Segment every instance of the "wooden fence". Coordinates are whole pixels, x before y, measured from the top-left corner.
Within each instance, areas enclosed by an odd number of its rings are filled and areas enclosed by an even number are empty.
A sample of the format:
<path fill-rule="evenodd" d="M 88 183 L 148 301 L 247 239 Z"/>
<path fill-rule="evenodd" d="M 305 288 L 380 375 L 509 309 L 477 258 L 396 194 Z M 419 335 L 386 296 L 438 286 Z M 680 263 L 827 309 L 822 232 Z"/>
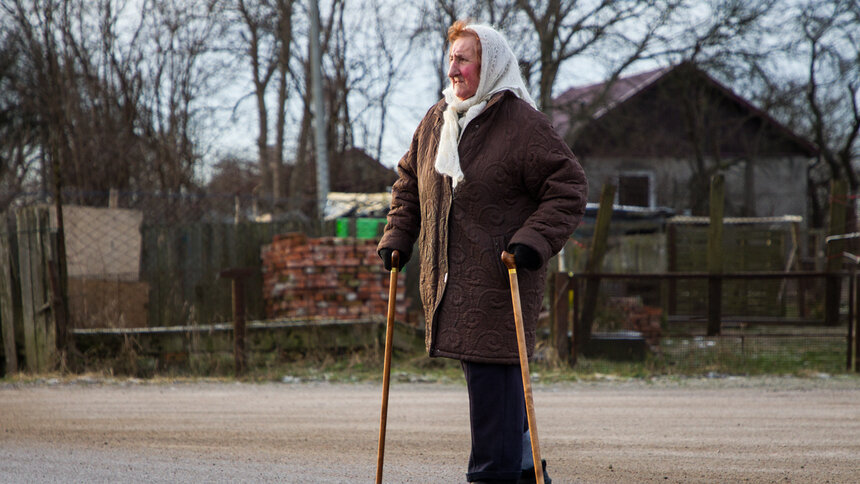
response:
<path fill-rule="evenodd" d="M 5 372 L 13 372 L 22 369 L 33 372 L 47 371 L 56 364 L 57 353 L 56 348 L 57 330 L 55 317 L 57 313 L 57 300 L 51 286 L 51 269 L 56 270 L 56 239 L 52 234 L 50 208 L 43 206 L 24 207 L 16 211 L 13 217 L 4 215 L 2 219 L 3 228 L 0 232 L 0 323 L 2 327 Z M 23 355 L 23 363 L 19 357 Z"/>
<path fill-rule="evenodd" d="M 777 272 L 721 273 L 716 275 L 706 272 L 678 272 L 643 274 L 599 273 L 571 274 L 557 273 L 550 280 L 551 307 L 550 329 L 553 348 L 562 359 L 575 363 L 578 355 L 590 342 L 594 320 L 583 320 L 583 287 L 588 283 L 595 283 L 624 280 L 637 281 L 652 281 L 664 286 L 680 281 L 685 285 L 698 281 L 705 283 L 724 285 L 724 281 L 743 282 L 753 285 L 794 280 L 800 283 L 804 281 L 823 281 L 829 278 L 847 279 L 849 283 L 847 298 L 840 294 L 834 297 L 838 302 L 847 302 L 847 314 L 844 320 L 837 313 L 835 321 L 827 321 L 825 313 L 816 318 L 752 315 L 743 313 L 724 315 L 724 306 L 727 302 L 720 291 L 705 291 L 704 312 L 679 316 L 667 315 L 667 310 L 672 306 L 670 294 L 667 307 L 643 308 L 657 311 L 652 314 L 659 315 L 658 328 L 666 329 L 679 323 L 697 328 L 707 326 L 705 331 L 699 331 L 691 336 L 702 337 L 719 336 L 725 326 L 741 328 L 771 326 L 805 328 L 810 333 L 793 333 L 791 337 L 820 337 L 824 329 L 829 334 L 844 328 L 847 346 L 846 367 L 860 373 L 860 340 L 857 336 L 860 329 L 860 285 L 857 280 L 856 271 L 850 272 Z M 793 303 L 802 306 L 805 298 L 799 293 Z M 804 310 L 797 308 L 794 314 L 803 314 Z"/>
<path fill-rule="evenodd" d="M 285 222 L 263 223 L 197 223 L 175 226 L 143 224 L 140 228 L 140 270 L 128 280 L 95 274 L 84 277 L 63 278 L 61 268 L 57 265 L 56 220 L 53 207 L 41 205 L 21 208 L 2 215 L 0 229 L 0 351 L 0 374 L 19 371 L 42 372 L 56 367 L 62 357 L 57 348 L 57 334 L 65 332 L 67 320 L 63 317 L 62 294 L 72 289 L 69 305 L 72 310 L 68 320 L 69 327 L 130 327 L 129 322 L 149 327 L 221 323 L 232 319 L 230 283 L 217 277 L 222 270 L 234 267 L 256 268 L 255 275 L 247 280 L 246 316 L 250 319 L 264 319 L 260 252 L 261 246 L 270 243 L 274 235 L 299 230 L 309 232 L 304 224 Z M 326 234 L 333 233 L 333 224 L 326 224 L 311 230 Z"/>
<path fill-rule="evenodd" d="M 142 249 L 141 280 L 149 284 L 148 327 L 191 324 L 208 324 L 232 320 L 230 284 L 218 278 L 220 271 L 234 267 L 260 268 L 260 247 L 271 242 L 275 235 L 305 229 L 293 223 L 259 223 L 248 222 L 236 224 L 197 223 L 179 226 L 146 226 L 142 228 L 143 240 Z M 264 319 L 264 308 L 261 275 L 258 271 L 246 281 L 246 316 L 250 319 Z"/>
<path fill-rule="evenodd" d="M 785 266 L 790 248 L 790 227 L 780 229 L 752 226 L 726 226 L 723 235 L 722 269 L 727 272 L 766 272 L 792 270 L 797 268 Z M 737 279 L 726 282 L 723 287 L 723 309 L 730 313 L 752 315 L 784 315 L 786 310 L 780 292 L 785 283 L 780 280 L 759 280 Z M 704 272 L 708 270 L 706 258 L 699 251 L 708 244 L 708 226 L 679 226 L 672 224 L 667 232 L 669 272 Z M 708 284 L 706 280 L 690 280 L 677 285 L 672 281 L 674 297 L 669 309 L 672 314 L 693 314 L 706 312 L 708 293 Z"/>
<path fill-rule="evenodd" d="M 667 310 L 662 314 L 673 314 L 679 307 L 677 300 L 679 293 L 684 292 L 691 301 L 685 309 L 703 309 L 705 313 L 701 319 L 707 322 L 706 336 L 719 335 L 722 327 L 724 305 L 734 305 L 731 309 L 742 312 L 744 321 L 754 321 L 757 312 L 766 313 L 775 303 L 780 306 L 775 319 L 785 320 L 784 299 L 785 280 L 798 279 L 798 306 L 796 313 L 802 318 L 808 315 L 805 306 L 806 280 L 820 280 L 824 286 L 824 301 L 820 324 L 832 327 L 839 324 L 842 298 L 843 261 L 847 258 L 857 263 L 859 257 L 848 252 L 845 238 L 859 234 L 845 234 L 847 203 L 831 203 L 829 234 L 825 244 L 826 271 L 792 271 L 797 260 L 797 226 L 792 228 L 794 242 L 791 254 L 783 264 L 780 259 L 786 255 L 784 238 L 768 234 L 764 237 L 754 232 L 750 238 L 726 237 L 724 231 L 722 175 L 712 177 L 710 200 L 710 216 L 705 222 L 707 226 L 679 244 L 677 232 L 670 230 L 669 273 L 602 273 L 607 252 L 612 209 L 598 212 L 591 245 L 585 256 L 585 272 L 577 276 L 586 282 L 580 291 L 572 273 L 557 275 L 550 288 L 553 345 L 560 356 L 575 361 L 577 349 L 582 349 L 590 340 L 602 280 L 644 280 L 665 281 L 669 284 Z M 852 338 L 858 341 L 854 327 L 859 324 L 855 300 L 849 298 L 848 337 L 850 367 Z M 831 187 L 832 200 L 847 200 L 845 181 L 835 181 Z M 601 200 L 601 207 L 611 207 L 614 193 L 614 186 L 604 185 Z M 737 269 L 738 264 L 753 272 L 727 272 L 727 267 Z M 728 292 L 723 290 L 724 280 L 735 283 Z M 850 294 L 854 298 L 855 283 L 852 271 Z M 677 272 L 684 263 L 687 271 L 698 268 L 698 272 Z M 678 257 L 679 250 L 686 251 L 686 257 Z M 677 283 L 679 279 L 685 282 L 682 290 Z M 767 267 L 775 261 L 779 266 Z"/>
<path fill-rule="evenodd" d="M 134 271 L 134 291 L 141 291 L 146 299 L 139 306 L 146 326 L 203 325 L 232 320 L 230 282 L 218 278 L 219 272 L 232 267 L 260 268 L 260 248 L 279 233 L 302 231 L 313 237 L 334 234 L 334 227 L 327 225 L 316 228 L 317 233 L 310 233 L 307 226 L 288 223 L 197 223 L 177 226 L 145 224 L 134 230 L 140 241 L 140 265 Z M 57 341 L 65 328 L 60 311 L 69 282 L 62 276 L 65 270 L 56 263 L 56 240 L 50 208 L 46 206 L 24 207 L 3 216 L 0 228 L 0 315 L 3 361 L 6 373 L 24 369 L 35 372 L 48 370 L 58 362 Z M 600 278 L 595 276 L 603 271 L 611 213 L 601 212 L 587 256 L 582 321 L 593 322 L 598 296 Z M 697 296 L 699 300 L 722 300 L 722 271 L 727 268 L 718 257 L 729 244 L 723 243 L 722 212 L 712 216 L 711 226 L 720 225 L 719 237 L 710 234 L 707 240 L 709 248 L 715 240 L 721 243 L 708 252 L 708 266 L 707 297 Z M 263 320 L 264 310 L 261 273 L 246 281 L 246 318 Z M 841 292 L 839 277 L 828 277 L 824 318 L 831 323 L 838 319 Z M 843 250 L 841 241 L 827 246 L 828 263 L 838 263 Z M 718 333 L 721 304 L 708 304 L 709 322 Z M 656 246 L 651 242 L 636 247 L 637 261 L 652 260 L 646 253 Z M 104 292 L 106 284 L 123 285 L 130 281 L 95 281 L 89 288 Z M 612 192 L 607 191 L 602 198 L 604 208 L 612 206 Z M 831 225 L 830 234 L 844 233 L 844 223 Z M 827 273 L 836 274 L 839 267 L 827 267 Z M 129 294 L 116 290 L 119 300 Z M 69 319 L 74 328 L 75 313 Z M 743 254 L 749 248 L 738 248 Z"/>

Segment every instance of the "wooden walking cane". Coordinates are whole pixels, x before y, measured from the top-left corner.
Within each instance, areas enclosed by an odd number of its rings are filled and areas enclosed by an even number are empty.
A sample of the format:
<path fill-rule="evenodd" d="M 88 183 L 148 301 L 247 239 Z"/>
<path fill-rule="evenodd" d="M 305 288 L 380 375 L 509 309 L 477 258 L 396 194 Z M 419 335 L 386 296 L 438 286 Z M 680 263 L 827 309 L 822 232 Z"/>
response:
<path fill-rule="evenodd" d="M 517 341 L 527 416 L 536 479 L 537 484 L 544 484 L 542 460 L 540 455 L 538 435 L 531 384 L 527 350 L 526 346 L 520 297 L 516 268 L 516 262 L 513 254 L 503 251 L 501 257 L 503 262 L 508 269 L 510 282 Z"/>
<path fill-rule="evenodd" d="M 390 282 L 384 354 L 383 383 L 382 400 L 379 437 L 377 461 L 376 484 L 382 484 L 382 478 L 387 417 L 389 387 L 390 379 L 390 366 L 392 353 L 393 329 L 395 310 L 395 304 L 398 272 L 399 268 L 399 251 L 393 250 L 391 255 L 392 259 L 391 261 Z"/>

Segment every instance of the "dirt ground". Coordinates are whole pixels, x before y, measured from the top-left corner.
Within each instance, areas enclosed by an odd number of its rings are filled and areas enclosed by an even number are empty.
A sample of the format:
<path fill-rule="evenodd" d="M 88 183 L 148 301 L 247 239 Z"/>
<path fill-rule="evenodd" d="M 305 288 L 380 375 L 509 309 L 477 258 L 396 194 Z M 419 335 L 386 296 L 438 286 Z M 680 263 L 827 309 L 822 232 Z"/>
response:
<path fill-rule="evenodd" d="M 151 383 L 136 381 L 104 381 L 85 378 L 67 382 L 47 381 L 23 384 L 0 384 L 0 482 L 280 482 L 359 483 L 374 482 L 380 399 L 380 385 L 311 383 Z M 534 386 L 542 454 L 548 461 L 553 483 L 666 482 L 860 482 L 860 379 L 852 377 L 825 378 L 739 378 L 579 383 Z M 391 483 L 463 483 L 469 444 L 467 398 L 463 385 L 392 383 L 383 481 Z"/>

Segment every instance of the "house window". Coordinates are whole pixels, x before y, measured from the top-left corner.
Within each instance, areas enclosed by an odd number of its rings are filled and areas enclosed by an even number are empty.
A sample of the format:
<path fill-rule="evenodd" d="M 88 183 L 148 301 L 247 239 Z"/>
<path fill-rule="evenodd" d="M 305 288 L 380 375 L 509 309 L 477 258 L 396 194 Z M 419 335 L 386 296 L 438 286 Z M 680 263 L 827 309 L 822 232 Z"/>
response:
<path fill-rule="evenodd" d="M 622 205 L 648 207 L 654 207 L 654 192 L 653 173 L 647 172 L 622 172 L 618 176 L 617 204 Z"/>

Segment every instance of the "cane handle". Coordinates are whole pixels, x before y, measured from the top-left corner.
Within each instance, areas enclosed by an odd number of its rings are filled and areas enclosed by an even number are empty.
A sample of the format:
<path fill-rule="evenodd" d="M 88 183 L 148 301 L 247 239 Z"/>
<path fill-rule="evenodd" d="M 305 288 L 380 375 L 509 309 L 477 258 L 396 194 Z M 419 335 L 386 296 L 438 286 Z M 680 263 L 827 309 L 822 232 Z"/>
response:
<path fill-rule="evenodd" d="M 397 270 L 399 270 L 400 253 L 396 250 L 392 250 L 391 257 L 391 269 L 392 271 Z"/>
<path fill-rule="evenodd" d="M 510 270 L 516 270 L 516 265 L 515 256 L 507 251 L 502 251 L 501 258 L 506 267 Z"/>

